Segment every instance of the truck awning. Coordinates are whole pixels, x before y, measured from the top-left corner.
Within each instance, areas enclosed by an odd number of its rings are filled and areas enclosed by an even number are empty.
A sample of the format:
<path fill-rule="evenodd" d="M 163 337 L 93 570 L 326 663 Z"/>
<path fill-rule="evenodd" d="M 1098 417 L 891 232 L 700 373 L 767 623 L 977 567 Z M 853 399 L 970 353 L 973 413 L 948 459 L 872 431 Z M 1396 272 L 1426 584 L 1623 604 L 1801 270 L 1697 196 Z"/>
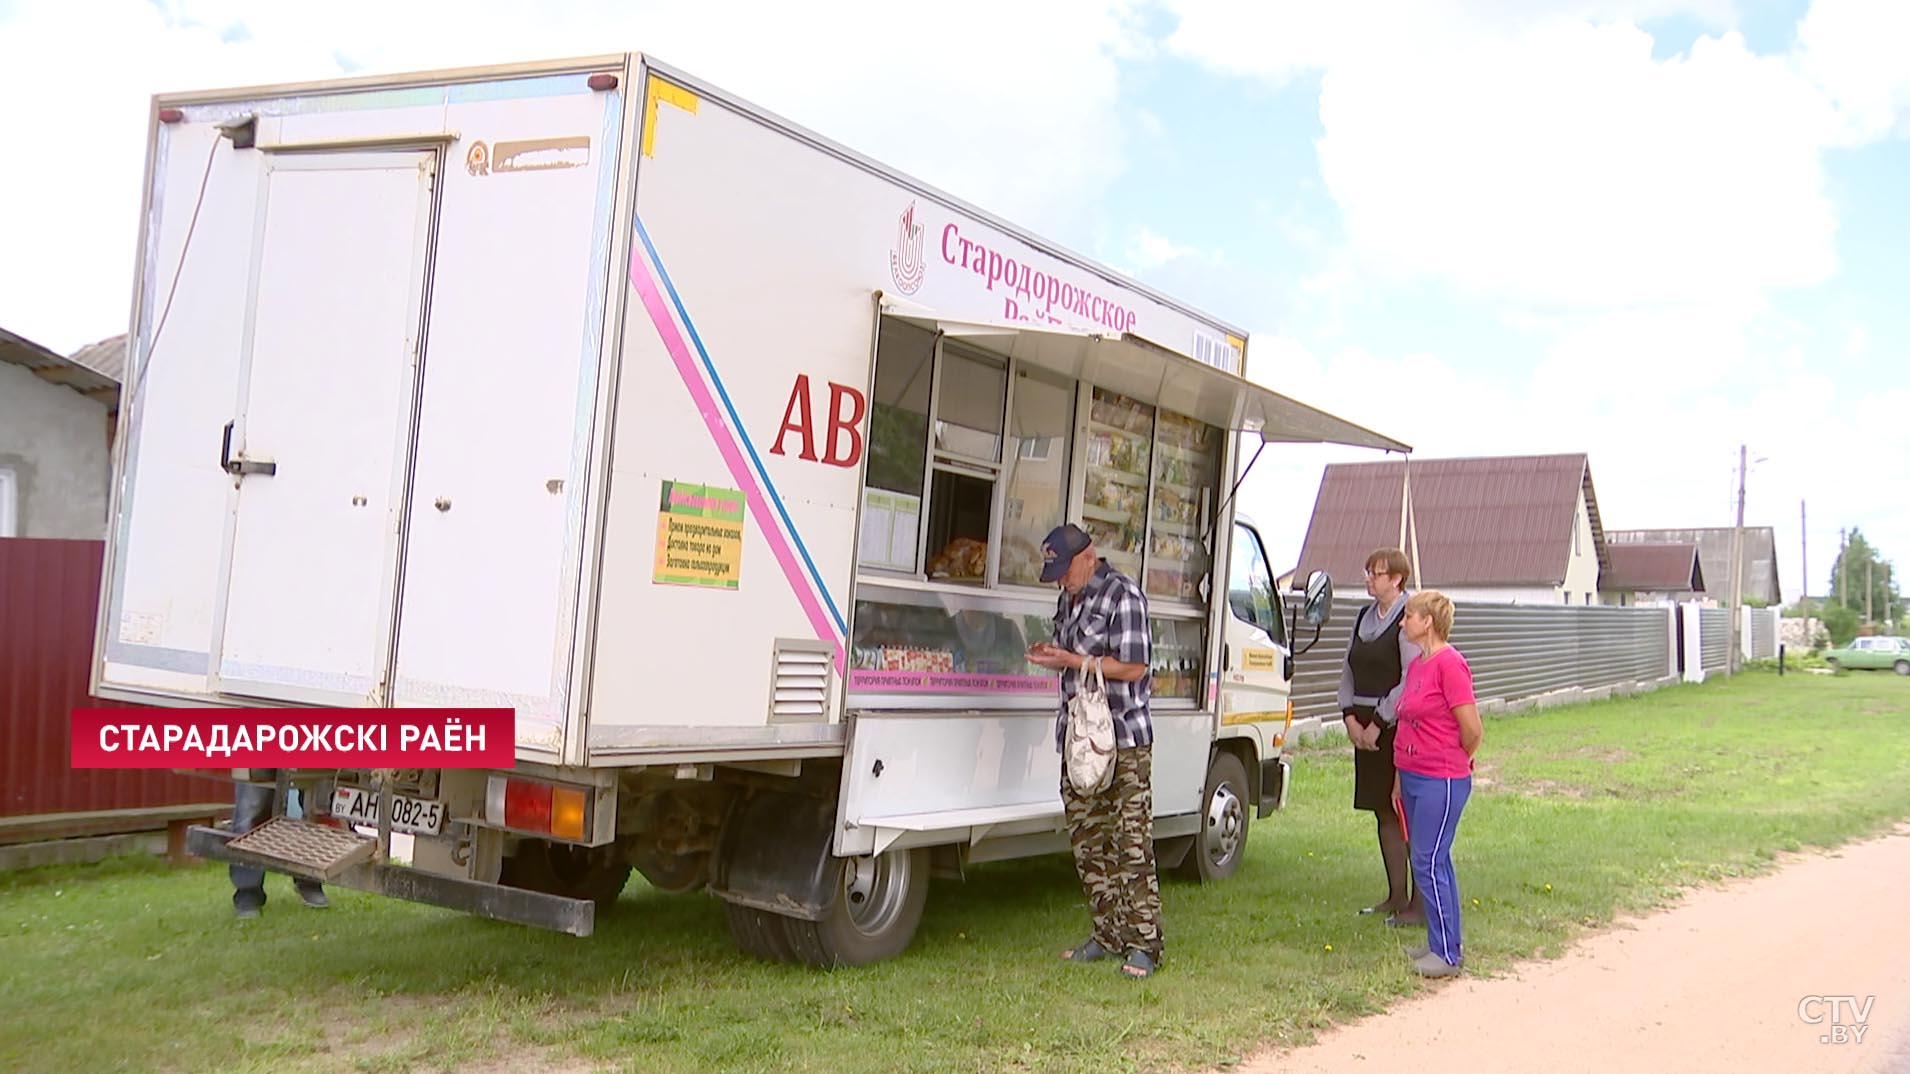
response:
<path fill-rule="evenodd" d="M 884 315 L 1070 377 L 1118 392 L 1221 427 L 1259 435 L 1266 442 L 1339 444 L 1409 453 L 1411 446 L 1307 405 L 1135 335 L 1120 333 L 1099 334 L 1064 328 L 940 318 L 925 310 L 885 300 Z"/>

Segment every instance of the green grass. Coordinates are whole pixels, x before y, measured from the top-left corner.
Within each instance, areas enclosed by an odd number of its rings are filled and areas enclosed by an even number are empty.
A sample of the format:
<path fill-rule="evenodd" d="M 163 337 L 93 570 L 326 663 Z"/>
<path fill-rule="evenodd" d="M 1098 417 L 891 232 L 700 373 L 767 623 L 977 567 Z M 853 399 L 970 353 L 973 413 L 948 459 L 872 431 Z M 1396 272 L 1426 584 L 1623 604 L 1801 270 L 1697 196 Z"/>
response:
<path fill-rule="evenodd" d="M 1070 866 L 1062 857 L 973 868 L 967 881 L 938 884 L 914 946 L 900 960 L 835 974 L 755 963 L 731 948 L 719 904 L 707 897 L 659 895 L 634 882 L 595 936 L 583 941 L 341 890 L 327 913 L 305 911 L 283 878 L 269 880 L 272 901 L 262 921 L 235 923 L 223 871 L 128 861 L 0 876 L 0 1063 L 2 1071 L 820 1071 L 1119 1071 L 1222 1066 L 1268 1043 L 1300 1043 L 1323 1026 L 1377 1010 L 1423 986 L 1406 973 L 1400 948 L 1417 939 L 1351 913 L 1383 888 L 1369 816 L 1350 811 L 1350 751 L 1319 746 L 1299 751 L 1289 810 L 1255 826 L 1250 857 L 1234 880 L 1207 888 L 1172 880 L 1164 888 L 1167 966 L 1150 982 L 1128 982 L 1107 966 L 1064 966 L 1054 955 L 1086 929 Z M 1478 786 L 1454 852 L 1467 909 L 1468 966 L 1475 974 L 1502 971 L 1622 912 L 1658 906 L 1687 885 L 1760 871 L 1781 851 L 1839 844 L 1910 816 L 1910 681 L 1896 677 L 1751 674 L 1732 682 L 1488 719 Z"/>

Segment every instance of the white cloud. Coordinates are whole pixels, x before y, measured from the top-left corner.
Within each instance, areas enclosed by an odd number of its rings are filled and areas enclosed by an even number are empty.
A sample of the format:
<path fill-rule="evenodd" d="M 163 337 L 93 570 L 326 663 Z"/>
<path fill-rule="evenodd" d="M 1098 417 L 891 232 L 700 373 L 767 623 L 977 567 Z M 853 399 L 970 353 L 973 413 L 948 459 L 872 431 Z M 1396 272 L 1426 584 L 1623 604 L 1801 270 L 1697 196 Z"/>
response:
<path fill-rule="evenodd" d="M 1134 236 L 1129 245 L 1126 257 L 1127 262 L 1135 272 L 1142 272 L 1159 267 L 1175 260 L 1199 254 L 1194 247 L 1179 244 L 1143 226 Z"/>
<path fill-rule="evenodd" d="M 1437 356 L 1418 354 L 1386 359 L 1349 346 L 1320 356 L 1293 339 L 1262 334 L 1250 340 L 1249 368 L 1255 378 L 1345 418 L 1410 442 L 1419 458 L 1585 451 L 1589 454 L 1604 523 L 1609 528 L 1730 525 L 1733 519 L 1738 445 L 1746 443 L 1754 460 L 1747 482 L 1747 523 L 1775 528 L 1786 596 L 1797 596 L 1800 577 L 1799 503 L 1809 500 L 1811 576 L 1820 588 L 1828 573 L 1839 525 L 1859 524 L 1888 556 L 1910 557 L 1910 503 L 1888 494 L 1879 475 L 1857 470 L 1853 458 L 1910 458 L 1910 389 L 1875 393 L 1846 412 L 1831 375 L 1811 369 L 1785 371 L 1782 361 L 1760 358 L 1754 342 L 1733 374 L 1758 385 L 1746 398 L 1733 398 L 1722 386 L 1669 391 L 1649 380 L 1623 385 L 1623 392 L 1572 391 L 1572 385 L 1544 375 L 1499 384 L 1466 377 Z M 1241 505 L 1262 528 L 1278 570 L 1293 565 L 1303 542 L 1322 468 L 1329 462 L 1375 461 L 1380 454 L 1346 447 L 1269 451 L 1241 490 Z M 1578 386 L 1589 390 L 1605 377 L 1601 366 L 1578 366 Z M 1553 359 L 1567 364 L 1563 349 Z"/>
<path fill-rule="evenodd" d="M 1324 176 L 1364 271 L 1384 276 L 1442 279 L 1479 296 L 1559 308 L 1726 299 L 1819 282 L 1834 272 L 1835 213 L 1825 193 L 1819 155 L 1843 127 L 1830 102 L 1787 58 L 1754 56 L 1735 33 L 1699 38 L 1687 54 L 1654 60 L 1652 37 L 1627 22 L 1587 22 L 1574 11 L 1615 5 L 1553 5 L 1514 21 L 1486 21 L 1475 4 L 1398 8 L 1391 32 L 1372 33 L 1370 10 L 1358 18 L 1330 4 L 1260 9 L 1246 19 L 1260 32 L 1220 33 L 1218 5 L 1191 7 L 1169 46 L 1220 68 L 1278 78 L 1309 65 L 1321 71 L 1319 152 Z"/>
<path fill-rule="evenodd" d="M 1861 473 L 1844 464 L 1855 449 L 1884 458 L 1910 457 L 1906 399 L 1864 392 L 1832 374 L 1838 354 L 1859 355 L 1870 345 L 1863 325 L 1797 322 L 1773 312 L 1772 296 L 1792 288 L 1838 286 L 1834 241 L 1839 221 L 1822 173 L 1825 151 L 1901 133 L 1910 101 L 1910 6 L 1885 0 L 1816 0 L 1788 54 L 1756 56 L 1734 31 L 1730 4 L 1441 0 L 1340 5 L 1171 0 L 1182 21 L 1167 46 L 1216 70 L 1278 82 L 1305 76 L 1319 79 L 1322 175 L 1342 217 L 1345 245 L 1318 256 L 1297 295 L 1299 339 L 1255 338 L 1254 352 L 1275 358 L 1249 367 L 1278 387 L 1413 443 L 1424 456 L 1590 451 L 1608 526 L 1721 525 L 1730 522 L 1737 444 L 1768 458 L 1751 472 L 1748 518 L 1777 527 L 1786 586 L 1799 580 L 1797 501 L 1811 500 L 1813 578 L 1825 578 L 1838 524 L 1859 523 L 1886 548 L 1910 548 L 1910 500 L 1900 479 Z M 1361 312 L 1410 318 L 1427 296 L 1422 280 L 1519 331 L 1486 363 L 1476 353 L 1376 356 L 1361 350 L 1343 298 L 1362 295 Z M 1296 554 L 1323 461 L 1371 456 L 1325 449 L 1252 480 L 1242 498 L 1282 521 L 1287 555 Z M 1638 21 L 1670 14 L 1694 18 L 1712 31 L 1682 53 L 1660 59 Z M 1372 412 L 1368 391 L 1398 384 L 1390 409 Z"/>
<path fill-rule="evenodd" d="M 1735 23 L 1736 4 L 1731 0 L 1350 0 L 1340 3 L 1319 3 L 1308 0 L 1163 0 L 1180 22 L 1166 45 L 1170 51 L 1200 60 L 1226 72 L 1283 80 L 1357 61 L 1362 55 L 1375 56 L 1416 49 L 1437 50 L 1446 43 L 1488 34 L 1515 35 L 1532 27 L 1560 23 L 1629 23 L 1680 15 L 1712 29 L 1727 29 Z"/>
<path fill-rule="evenodd" d="M 944 10 L 860 0 L 819 8 L 768 1 L 700 4 L 554 3 L 431 0 L 406 4 L 345 0 L 325 4 L 171 0 L 161 9 L 144 0 L 26 0 L 0 28 L 0 98 L 50 104 L 14 108 L 7 128 L 11 146 L 30 148 L 40 167 L 0 169 L 9 257 L 0 261 L 0 324 L 63 351 L 124 329 L 129 308 L 148 101 L 152 93 L 643 49 L 793 120 L 1007 218 L 1076 245 L 1087 245 L 1102 194 L 1126 165 L 1116 60 L 1142 54 L 1127 0 L 1068 0 L 1034 5 L 988 0 Z"/>
<path fill-rule="evenodd" d="M 1803 71 L 1824 88 L 1838 106 L 1843 119 L 1845 141 L 1859 144 L 1892 134 L 1905 135 L 1905 115 L 1910 112 L 1910 67 L 1903 59 L 1910 48 L 1910 6 L 1896 0 L 1816 0 L 1798 27 L 1799 60 Z"/>

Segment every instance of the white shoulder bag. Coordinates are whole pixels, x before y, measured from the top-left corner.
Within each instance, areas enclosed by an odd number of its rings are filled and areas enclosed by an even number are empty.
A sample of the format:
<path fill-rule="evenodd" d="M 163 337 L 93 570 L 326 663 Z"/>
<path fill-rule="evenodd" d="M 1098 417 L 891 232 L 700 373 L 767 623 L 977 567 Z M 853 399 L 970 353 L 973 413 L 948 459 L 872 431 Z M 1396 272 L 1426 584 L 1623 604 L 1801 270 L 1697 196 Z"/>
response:
<path fill-rule="evenodd" d="M 1083 669 L 1077 691 L 1069 701 L 1064 748 L 1067 775 L 1070 783 L 1077 792 L 1084 794 L 1098 793 L 1110 785 L 1114 769 L 1116 740 L 1101 659 L 1090 657 Z"/>

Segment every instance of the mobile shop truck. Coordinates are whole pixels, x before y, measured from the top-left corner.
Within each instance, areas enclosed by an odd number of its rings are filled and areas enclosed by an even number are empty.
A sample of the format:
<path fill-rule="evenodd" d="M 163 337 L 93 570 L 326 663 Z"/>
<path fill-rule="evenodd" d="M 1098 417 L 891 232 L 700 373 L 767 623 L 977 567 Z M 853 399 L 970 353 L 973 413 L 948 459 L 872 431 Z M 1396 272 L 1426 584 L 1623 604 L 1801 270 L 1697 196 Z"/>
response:
<path fill-rule="evenodd" d="M 1141 581 L 1152 603 L 1155 827 L 1163 865 L 1217 880 L 1240 864 L 1250 819 L 1283 803 L 1291 646 L 1264 545 L 1231 506 L 1244 448 L 1275 440 L 1406 447 L 1246 381 L 1243 333 L 640 54 L 155 98 L 138 274 L 93 685 L 98 697 L 170 705 L 514 708 L 516 765 L 508 770 L 282 771 L 318 808 L 244 834 L 195 828 L 188 843 L 199 854 L 585 936 L 634 869 L 663 891 L 709 890 L 725 902 L 736 941 L 754 955 L 829 965 L 885 959 L 910 942 L 932 872 L 1065 848 L 1054 732 L 1057 683 L 1023 656 L 1050 633 L 1057 591 L 1039 583 L 1041 537 L 1062 520 L 1084 520 L 1109 562 Z M 409 866 L 389 859 L 392 833 L 415 836 Z M 1305 613 L 1317 625 L 1331 597 L 1317 585 Z"/>

